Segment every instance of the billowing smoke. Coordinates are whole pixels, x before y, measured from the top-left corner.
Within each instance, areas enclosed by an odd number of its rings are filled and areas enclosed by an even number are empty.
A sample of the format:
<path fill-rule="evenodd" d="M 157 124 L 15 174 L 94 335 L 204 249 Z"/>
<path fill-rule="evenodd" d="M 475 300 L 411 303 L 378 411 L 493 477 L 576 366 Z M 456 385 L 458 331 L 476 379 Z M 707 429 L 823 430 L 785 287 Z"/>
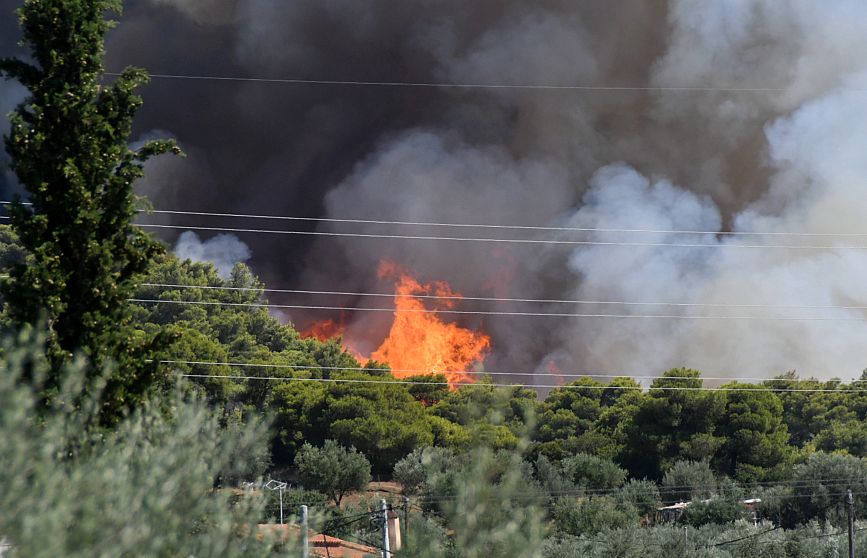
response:
<path fill-rule="evenodd" d="M 221 276 L 225 278 L 229 277 L 235 264 L 249 261 L 251 254 L 249 247 L 235 236 L 230 234 L 220 234 L 201 242 L 197 234 L 191 231 L 185 231 L 179 237 L 173 250 L 180 259 L 189 259 L 195 262 L 209 262 L 213 264 Z"/>
<path fill-rule="evenodd" d="M 628 0 L 620 2 L 485 0 L 403 1 L 129 0 L 124 20 L 109 40 L 109 67 L 140 64 L 154 73 L 403 82 L 625 86 L 619 90 L 551 90 L 302 85 L 156 79 L 146 90 L 139 130 L 166 129 L 184 145 L 188 159 L 154 161 L 142 190 L 161 208 L 390 220 L 761 234 L 592 233 L 321 224 L 318 230 L 425 236 L 590 240 L 622 244 L 590 246 L 451 241 L 250 235 L 251 265 L 274 287 L 388 292 L 390 284 L 375 277 L 378 261 L 389 258 L 419 273 L 423 280 L 445 279 L 465 295 L 626 302 L 670 302 L 682 305 L 465 304 L 464 308 L 499 311 L 694 316 L 690 319 L 464 316 L 463 325 L 485 328 L 494 341 L 489 370 L 544 370 L 552 363 L 564 371 L 652 373 L 682 364 L 727 377 L 767 376 L 795 368 L 803 374 L 853 376 L 867 365 L 859 343 L 866 333 L 862 310 L 804 306 L 863 306 L 867 250 L 843 248 L 864 243 L 858 236 L 786 236 L 780 232 L 867 232 L 858 218 L 867 205 L 867 133 L 860 124 L 867 115 L 866 6 L 861 0 L 699 2 L 695 0 Z M 356 312 L 346 332 L 374 345 L 388 327 L 388 314 Z M 347 298 L 291 299 L 299 303 L 379 307 L 383 300 Z M 198 220 L 178 215 L 171 223 L 257 228 L 263 222 Z M 295 312 L 291 319 L 302 324 L 327 315 Z M 748 248 L 758 244 L 796 245 L 800 248 Z"/>

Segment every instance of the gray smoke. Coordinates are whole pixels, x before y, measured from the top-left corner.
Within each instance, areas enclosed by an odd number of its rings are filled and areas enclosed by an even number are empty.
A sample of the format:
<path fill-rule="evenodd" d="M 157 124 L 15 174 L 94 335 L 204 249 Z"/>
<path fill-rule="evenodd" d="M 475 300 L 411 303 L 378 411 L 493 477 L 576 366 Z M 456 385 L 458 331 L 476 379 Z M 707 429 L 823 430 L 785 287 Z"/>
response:
<path fill-rule="evenodd" d="M 179 237 L 173 250 L 179 258 L 191 260 L 195 262 L 208 262 L 214 265 L 221 277 L 228 278 L 231 274 L 233 267 L 238 263 L 243 263 L 249 260 L 251 255 L 249 247 L 235 236 L 230 234 L 220 234 L 203 241 L 193 231 L 185 231 Z"/>
<path fill-rule="evenodd" d="M 156 79 L 146 90 L 139 130 L 166 129 L 184 145 L 188 159 L 153 161 L 142 189 L 161 208 L 390 220 L 756 233 L 866 231 L 857 219 L 867 200 L 865 134 L 858 125 L 867 108 L 865 88 L 867 7 L 861 0 L 794 1 L 748 0 L 711 4 L 694 0 L 634 0 L 579 3 L 566 0 L 385 1 L 134 0 L 109 43 L 109 67 L 138 64 L 156 73 L 378 81 L 629 86 L 619 91 L 494 90 L 287 85 Z M 630 243 L 707 243 L 713 247 L 599 246 L 288 237 L 250 234 L 251 264 L 274 287 L 388 292 L 390 283 L 375 276 L 379 260 L 391 259 L 417 272 L 422 280 L 447 280 L 461 293 L 478 296 L 771 306 L 775 308 L 464 304 L 463 309 L 536 312 L 834 318 L 821 320 L 597 319 L 474 316 L 460 321 L 491 333 L 494 350 L 486 364 L 490 370 L 545 370 L 550 362 L 567 371 L 652 373 L 683 364 L 728 377 L 766 376 L 794 368 L 805 374 L 853 376 L 867 364 L 859 348 L 865 333 L 861 310 L 776 308 L 781 306 L 864 306 L 865 251 L 838 248 L 761 250 L 736 246 L 757 244 L 854 245 L 862 238 L 598 233 L 594 235 L 561 232 L 555 238 Z M 546 238 L 528 231 L 333 225 L 318 230 L 434 236 Z M 347 334 L 373 346 L 388 327 L 388 314 L 355 312 Z M 290 299 L 297 304 L 380 306 L 383 300 L 347 298 Z M 257 228 L 263 222 L 195 220 L 178 216 L 173 223 Z M 301 325 L 326 315 L 296 312 L 290 317 Z"/>

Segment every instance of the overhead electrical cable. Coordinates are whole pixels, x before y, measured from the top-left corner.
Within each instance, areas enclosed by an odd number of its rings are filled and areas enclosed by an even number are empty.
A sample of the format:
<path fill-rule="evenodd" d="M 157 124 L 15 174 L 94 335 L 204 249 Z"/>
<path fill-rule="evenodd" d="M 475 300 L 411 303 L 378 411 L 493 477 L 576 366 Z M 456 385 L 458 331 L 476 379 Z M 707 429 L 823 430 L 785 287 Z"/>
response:
<path fill-rule="evenodd" d="M 516 316 L 533 317 L 559 317 L 613 319 L 664 319 L 687 320 L 746 320 L 769 321 L 822 321 L 867 322 L 867 318 L 847 317 L 811 317 L 769 316 L 726 316 L 655 314 L 621 314 L 541 312 L 487 311 L 417 308 L 374 308 L 341 306 L 256 303 L 207 301 L 194 301 L 130 298 L 129 302 L 149 304 L 170 304 L 261 308 L 375 312 L 465 315 Z"/>
<path fill-rule="evenodd" d="M 867 237 L 867 232 L 829 232 L 823 233 L 815 232 L 773 231 L 724 231 L 681 229 L 600 228 L 596 227 L 577 227 L 467 223 L 365 219 L 287 216 L 264 214 L 247 214 L 178 210 L 149 209 L 138 211 L 143 214 L 159 214 L 256 219 L 349 224 L 363 224 L 434 227 L 475 228 L 567 232 L 624 233 L 655 234 L 678 234 L 724 236 L 785 236 L 808 237 Z M 0 201 L 0 205 L 12 205 L 12 201 Z M 32 205 L 26 202 L 21 205 Z"/>
<path fill-rule="evenodd" d="M 414 373 L 419 375 L 442 374 L 463 374 L 485 376 L 540 376 L 545 377 L 552 376 L 560 378 L 572 378 L 649 379 L 727 381 L 740 381 L 763 382 L 767 381 L 792 382 L 830 382 L 863 383 L 867 381 L 860 379 L 846 379 L 818 380 L 810 378 L 749 377 L 722 377 L 704 376 L 697 378 L 682 377 L 659 375 L 643 375 L 599 373 L 583 373 L 523 372 L 482 371 L 442 370 L 433 372 L 428 369 L 384 368 L 282 364 L 270 363 L 255 363 L 164 359 L 158 361 L 163 364 L 177 364 L 220 367 L 220 366 L 233 367 L 284 369 L 297 371 L 310 370 L 343 371 L 381 372 L 394 373 Z M 612 389 L 618 389 L 617 385 L 607 385 Z"/>
<path fill-rule="evenodd" d="M 521 492 L 509 495 L 508 500 L 527 499 L 525 500 L 546 499 L 551 497 L 572 496 L 622 496 L 622 491 L 617 488 L 614 489 L 580 489 L 564 491 L 548 491 L 544 490 L 529 492 Z M 681 485 L 683 486 L 659 487 L 662 493 L 678 491 L 693 488 L 700 489 L 705 488 L 713 490 L 719 487 L 716 485 Z M 826 484 L 794 485 L 790 488 L 805 490 L 818 487 L 837 489 L 847 486 L 846 482 L 837 482 Z M 774 496 L 783 500 L 805 498 L 815 498 L 815 494 L 808 493 L 804 494 L 797 493 L 795 494 L 779 494 Z M 425 497 L 424 501 L 429 503 L 448 502 L 455 501 L 456 497 L 440 496 L 436 497 Z M 713 501 L 743 502 L 744 498 L 718 497 Z M 823 496 L 846 496 L 846 491 L 839 492 L 823 492 Z M 663 499 L 663 503 L 669 502 L 677 504 L 678 499 Z M 632 501 L 643 502 L 653 502 L 649 499 L 640 499 Z M 758 485 L 763 487 L 768 483 L 761 483 Z M 784 484 L 775 486 L 790 487 Z"/>
<path fill-rule="evenodd" d="M 819 534 L 815 535 L 798 537 L 798 539 L 804 540 L 808 539 L 812 539 L 832 537 L 847 535 L 849 531 L 843 530 L 833 533 Z M 862 527 L 854 529 L 855 532 L 859 532 L 867 530 L 867 527 Z M 847 493 L 841 494 L 829 494 L 835 496 L 846 495 Z"/>
<path fill-rule="evenodd" d="M 597 227 L 577 227 L 472 223 L 385 220 L 373 219 L 338 218 L 288 216 L 264 214 L 250 214 L 215 212 L 176 210 L 148 209 L 139 211 L 143 214 L 160 214 L 236 218 L 351 224 L 366 224 L 404 226 L 474 228 L 563 232 L 628 233 L 651 234 L 670 234 L 728 236 L 785 236 L 808 237 L 867 237 L 867 232 L 824 232 L 768 231 L 725 231 L 682 229 L 603 228 Z M 11 201 L 0 201 L 0 205 L 12 205 Z M 31 205 L 25 202 L 21 205 Z"/>
<path fill-rule="evenodd" d="M 814 250 L 867 250 L 867 245 L 810 245 L 774 244 L 705 243 L 647 242 L 594 241 L 590 240 L 492 238 L 482 237 L 469 237 L 381 234 L 320 231 L 309 231 L 201 226 L 158 224 L 147 224 L 141 223 L 136 226 L 149 228 L 259 234 L 266 234 L 381 239 L 500 243 L 515 244 L 534 244 L 605 246 L 628 247 L 661 247 L 706 248 L 763 249 Z"/>
<path fill-rule="evenodd" d="M 416 82 L 404 81 L 350 80 L 230 76 L 152 73 L 148 76 L 153 79 L 205 81 L 263 83 L 297 85 L 318 85 L 386 87 L 461 89 L 545 90 L 558 91 L 644 92 L 721 92 L 744 93 L 786 92 L 787 88 L 777 87 L 695 86 L 646 86 L 567 84 L 514 84 L 437 82 L 431 81 L 420 81 Z M 104 72 L 109 76 L 120 76 L 121 72 Z M 865 90 L 849 87 L 847 91 L 863 91 Z"/>
<path fill-rule="evenodd" d="M 726 236 L 786 236 L 809 237 L 867 237 L 867 232 L 844 233 L 838 232 L 819 233 L 815 232 L 798 232 L 776 231 L 763 232 L 755 231 L 713 231 L 709 230 L 617 228 L 546 226 L 489 224 L 485 223 L 466 223 L 387 220 L 339 218 L 308 217 L 210 212 L 154 209 L 142 212 L 148 214 L 160 214 L 272 220 L 280 220 L 337 224 L 367 224 L 397 226 L 494 229 L 569 232 L 660 234 L 672 234 Z"/>
<path fill-rule="evenodd" d="M 348 378 L 317 378 L 232 375 L 189 374 L 185 373 L 178 376 L 187 378 L 247 380 L 289 382 L 332 383 L 388 385 L 443 386 L 459 385 L 460 387 L 513 388 L 533 389 L 548 388 L 601 390 L 613 389 L 639 391 L 653 390 L 664 391 L 731 392 L 753 392 L 762 391 L 780 393 L 867 393 L 867 388 L 863 389 L 858 388 L 843 390 L 818 388 L 777 388 L 761 386 L 753 387 L 722 387 L 660 386 L 647 388 L 640 386 L 610 386 L 606 385 L 596 386 L 516 383 L 492 384 L 407 380 L 396 379 L 390 380 Z"/>
<path fill-rule="evenodd" d="M 867 306 L 823 305 L 781 305 L 725 303 L 686 303 L 678 302 L 590 300 L 562 299 L 544 299 L 487 297 L 456 295 L 410 294 L 402 293 L 380 293 L 345 291 L 335 291 L 241 287 L 160 283 L 140 283 L 141 286 L 186 289 L 195 289 L 290 294 L 365 297 L 398 298 L 461 301 L 500 302 L 597 305 L 650 306 L 729 308 L 788 309 L 828 309 L 851 310 L 867 310 Z"/>
<path fill-rule="evenodd" d="M 776 530 L 781 527 L 776 525 L 772 527 L 762 531 L 756 533 L 725 541 L 713 544 L 707 544 L 702 547 L 705 548 L 709 548 L 722 546 L 735 543 L 746 540 L 751 539 L 762 536 Z"/>
<path fill-rule="evenodd" d="M 652 247 L 721 248 L 747 248 L 824 250 L 829 249 L 867 249 L 867 245 L 832 245 L 761 244 L 713 243 L 647 242 L 633 242 L 532 238 L 500 238 L 361 233 L 326 231 L 309 231 L 188 225 L 137 223 L 139 227 L 242 233 L 273 234 L 362 238 L 509 243 L 616 246 Z M 152 213 L 169 213 L 176 214 L 302 220 L 307 221 L 327 221 L 353 223 L 374 223 L 400 225 L 495 228 L 607 233 L 680 234 L 733 236 L 741 235 L 764 236 L 831 237 L 867 237 L 867 233 L 831 233 L 728 231 L 674 230 L 597 228 L 541 227 L 506 225 L 439 223 L 313 218 L 176 211 L 156 210 Z M 7 201 L 0 201 L 0 205 L 12 203 Z M 10 219 L 7 215 L 0 219 Z"/>

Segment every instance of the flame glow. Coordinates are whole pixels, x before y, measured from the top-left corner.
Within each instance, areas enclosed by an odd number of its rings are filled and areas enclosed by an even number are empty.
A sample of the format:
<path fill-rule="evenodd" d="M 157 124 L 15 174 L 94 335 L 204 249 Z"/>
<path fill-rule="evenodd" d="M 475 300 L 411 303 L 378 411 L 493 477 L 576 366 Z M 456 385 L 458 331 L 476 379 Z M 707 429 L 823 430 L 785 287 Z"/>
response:
<path fill-rule="evenodd" d="M 444 374 L 451 386 L 475 382 L 473 376 L 466 373 L 483 361 L 491 346 L 490 337 L 486 334 L 443 321 L 438 314 L 424 312 L 428 309 L 418 295 L 432 295 L 456 298 L 435 301 L 430 309 L 451 309 L 460 297 L 446 282 L 421 283 L 405 270 L 391 262 L 382 262 L 378 270 L 379 278 L 395 279 L 395 307 L 394 320 L 385 339 L 369 358 L 365 358 L 352 348 L 357 340 L 347 338 L 346 317 L 342 315 L 339 321 L 331 319 L 315 322 L 300 333 L 304 337 L 315 337 L 323 341 L 339 335 L 344 336 L 344 345 L 363 365 L 371 359 L 390 364 L 394 377 L 401 378 L 425 374 Z"/>
<path fill-rule="evenodd" d="M 565 385 L 565 380 L 562 371 L 559 366 L 555 361 L 551 360 L 547 364 L 547 370 L 549 375 L 553 378 L 556 385 L 561 386 Z"/>
<path fill-rule="evenodd" d="M 342 318 L 339 322 L 332 319 L 325 319 L 314 323 L 301 331 L 300 332 L 301 338 L 315 338 L 321 341 L 326 341 L 331 338 L 344 335 L 345 325 Z"/>
<path fill-rule="evenodd" d="M 459 297 L 446 282 L 441 281 L 428 284 L 423 284 L 391 262 L 381 262 L 378 275 L 382 278 L 395 277 L 395 317 L 388 336 L 371 356 L 375 360 L 388 362 L 395 371 L 393 376 L 404 377 L 420 374 L 422 372 L 405 372 L 400 370 L 423 370 L 427 373 L 443 373 L 451 385 L 474 382 L 473 376 L 465 373 L 483 360 L 490 348 L 491 342 L 488 335 L 442 321 L 437 314 L 426 313 L 422 300 L 411 295 L 430 295 Z M 437 309 L 447 309 L 453 307 L 456 300 L 445 300 L 436 302 Z"/>

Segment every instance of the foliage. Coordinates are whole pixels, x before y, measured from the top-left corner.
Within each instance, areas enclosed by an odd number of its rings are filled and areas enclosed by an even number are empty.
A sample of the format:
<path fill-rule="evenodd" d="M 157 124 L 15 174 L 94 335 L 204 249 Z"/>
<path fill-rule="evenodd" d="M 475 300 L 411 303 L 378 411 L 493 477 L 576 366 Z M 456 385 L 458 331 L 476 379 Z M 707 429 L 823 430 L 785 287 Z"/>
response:
<path fill-rule="evenodd" d="M 327 396 L 321 416 L 322 425 L 331 431 L 331 435 L 345 445 L 353 445 L 369 457 L 376 471 L 389 472 L 396 461 L 416 448 L 432 444 L 434 439 L 429 424 L 425 419 L 424 408 L 411 397 L 405 385 L 390 382 L 381 384 L 357 383 L 344 383 L 330 384 L 327 389 Z M 363 380 L 367 377 L 355 372 L 342 374 L 341 378 Z"/>
<path fill-rule="evenodd" d="M 667 470 L 662 480 L 662 493 L 665 501 L 689 501 L 695 499 L 709 498 L 716 489 L 716 479 L 707 461 L 678 461 Z"/>
<path fill-rule="evenodd" d="M 535 472 L 535 477 L 547 494 L 552 495 L 576 495 L 581 492 L 577 484 L 572 480 L 571 475 L 564 471 L 559 463 L 553 463 L 544 455 L 539 455 L 534 464 Z"/>
<path fill-rule="evenodd" d="M 739 521 L 728 525 L 707 525 L 697 529 L 666 525 L 643 528 L 625 528 L 603 531 L 592 536 L 570 537 L 560 537 L 549 540 L 544 551 L 545 558 L 631 558 L 637 556 L 648 558 L 669 558 L 673 556 L 695 558 L 750 558 L 758 556 L 765 558 L 821 558 L 846 555 L 847 540 L 834 527 L 814 523 L 795 530 L 774 529 L 773 525 Z M 857 532 L 856 547 L 867 543 L 867 532 Z"/>
<path fill-rule="evenodd" d="M 790 453 L 787 443 L 789 437 L 786 425 L 783 421 L 783 407 L 779 397 L 774 393 L 751 384 L 734 383 L 724 386 L 732 390 L 725 392 L 725 409 L 716 426 L 716 432 L 724 441 L 714 457 L 717 471 L 731 475 L 743 481 L 753 481 L 773 479 L 779 476 L 778 468 L 787 461 Z"/>
<path fill-rule="evenodd" d="M 305 444 L 298 453 L 295 460 L 299 480 L 303 487 L 326 493 L 331 499 L 338 508 L 344 496 L 350 492 L 364 489 L 370 481 L 370 464 L 365 457 L 353 448 L 347 448 L 340 446 L 335 440 L 327 440 L 320 449 L 309 444 Z"/>
<path fill-rule="evenodd" d="M 653 482 L 646 479 L 639 480 L 631 479 L 624 484 L 620 489 L 618 496 L 621 501 L 634 507 L 641 516 L 652 516 L 655 512 L 662 502 L 658 486 Z"/>
<path fill-rule="evenodd" d="M 724 404 L 719 392 L 699 391 L 703 384 L 696 370 L 676 369 L 667 372 L 652 384 L 647 397 L 642 399 L 627 430 L 627 441 L 624 451 L 623 462 L 634 478 L 657 478 L 678 459 L 701 460 L 711 458 L 724 442 L 713 432 L 723 412 Z"/>
<path fill-rule="evenodd" d="M 434 475 L 443 473 L 456 463 L 453 452 L 445 448 L 427 447 L 415 450 L 395 464 L 393 472 L 393 479 L 401 484 L 404 494 L 413 495 L 423 488 L 428 478 Z"/>
<path fill-rule="evenodd" d="M 14 265 L 18 263 L 23 263 L 25 257 L 25 253 L 17 236 L 10 225 L 0 225 L 0 270 L 7 272 Z"/>
<path fill-rule="evenodd" d="M 222 470 L 218 480 L 221 485 L 228 486 L 238 486 L 247 481 L 252 481 L 262 477 L 271 466 L 269 446 L 265 443 L 266 438 L 262 438 L 255 445 L 247 446 L 238 444 L 228 448 L 228 454 L 224 456 L 227 465 Z M 221 422 L 227 436 L 240 437 L 250 422 L 256 422 L 252 417 L 241 417 L 238 413 Z M 263 430 L 262 437 L 266 434 Z"/>
<path fill-rule="evenodd" d="M 867 493 L 867 463 L 864 459 L 842 454 L 829 454 L 818 452 L 809 456 L 805 462 L 795 465 L 792 471 L 791 482 L 778 489 L 766 492 L 763 498 L 763 513 L 788 527 L 806 523 L 811 520 L 830 521 L 836 525 L 845 525 L 845 515 L 843 501 L 847 488 L 860 496 L 855 498 L 855 509 L 856 517 L 863 517 L 867 510 L 867 501 L 859 495 Z"/>
<path fill-rule="evenodd" d="M 590 453 L 604 457 L 613 458 L 621 452 L 625 441 L 624 426 L 628 424 L 637 408 L 636 404 L 642 395 L 636 389 L 638 385 L 634 380 L 627 378 L 615 378 L 607 386 L 590 378 L 582 378 L 572 383 L 553 390 L 542 404 L 538 420 L 538 432 L 535 439 L 541 443 L 537 451 L 551 459 L 558 460 L 576 453 Z"/>
<path fill-rule="evenodd" d="M 525 432 L 529 421 L 535 414 L 537 403 L 537 394 L 531 390 L 520 388 L 505 388 L 490 384 L 479 383 L 473 386 L 465 387 L 452 391 L 438 403 L 430 408 L 431 413 L 458 424 L 472 428 L 481 424 L 503 425 L 515 437 Z"/>
<path fill-rule="evenodd" d="M 103 86 L 104 36 L 113 23 L 105 19 L 105 11 L 120 11 L 119 0 L 26 0 L 19 12 L 24 44 L 29 47 L 32 61 L 5 59 L 0 62 L 0 72 L 26 86 L 30 95 L 10 116 L 11 132 L 5 139 L 11 167 L 26 190 L 32 205 L 16 203 L 11 207 L 12 226 L 27 256 L 24 261 L 13 262 L 4 290 L 6 309 L 15 325 L 46 323 L 48 328 L 47 346 L 51 368 L 45 382 L 48 397 L 60 387 L 62 370 L 78 350 L 88 358 L 90 376 L 96 377 L 108 361 L 119 363 L 103 391 L 103 416 L 112 421 L 125 409 L 137 407 L 158 377 L 156 364 L 147 358 L 166 341 L 159 335 L 145 335 L 131 326 L 128 301 L 137 279 L 160 250 L 160 245 L 132 224 L 136 211 L 132 183 L 143 175 L 143 163 L 152 156 L 178 149 L 169 141 L 152 141 L 133 151 L 128 144 L 133 118 L 142 101 L 133 91 L 148 79 L 143 70 L 127 69 L 110 85 Z"/>
<path fill-rule="evenodd" d="M 609 460 L 586 454 L 579 453 L 562 461 L 561 468 L 565 476 L 577 485 L 592 490 L 610 489 L 621 486 L 626 478 L 627 472 Z"/>
<path fill-rule="evenodd" d="M 442 374 L 432 374 L 430 375 L 423 375 L 409 376 L 402 379 L 407 382 L 413 382 L 409 386 L 409 391 L 413 398 L 426 407 L 437 404 L 449 394 L 449 389 L 446 376 Z"/>
<path fill-rule="evenodd" d="M 751 515 L 738 499 L 716 497 L 706 500 L 695 501 L 685 510 L 681 520 L 694 527 L 698 527 L 709 524 L 725 524 L 748 519 Z"/>
<path fill-rule="evenodd" d="M 41 352 L 42 340 L 25 332 L 16 343 L 6 343 L 0 369 L 0 439 L 4 440 L 0 457 L 0 531 L 9 541 L 16 556 L 263 556 L 270 553 L 268 546 L 257 542 L 242 526 L 254 524 L 259 513 L 254 501 L 243 499 L 232 504 L 228 491 L 214 489 L 218 479 L 249 451 L 262 442 L 263 425 L 251 424 L 227 433 L 202 402 L 185 398 L 180 389 L 164 397 L 147 399 L 139 409 L 119 421 L 110 432 L 98 427 L 100 406 L 97 388 L 83 390 L 88 380 L 80 363 L 68 368 L 57 396 L 37 421 L 34 412 L 39 402 L 37 389 L 22 380 L 22 370 L 29 369 L 36 378 L 48 374 L 49 366 Z"/>
<path fill-rule="evenodd" d="M 283 491 L 283 501 L 284 517 L 298 517 L 300 505 L 307 505 L 310 511 L 310 517 L 315 516 L 314 510 L 327 510 L 330 499 L 327 495 L 317 491 L 298 487 L 290 487 Z M 274 523 L 279 520 L 280 506 L 280 494 L 279 490 L 262 489 L 257 491 L 264 501 L 262 509 L 261 522 Z"/>
<path fill-rule="evenodd" d="M 553 516 L 557 532 L 568 535 L 592 535 L 607 529 L 637 526 L 639 514 L 635 508 L 628 504 L 619 503 L 614 498 L 606 496 L 593 496 L 595 497 L 577 499 L 560 498 L 555 505 Z"/>
<path fill-rule="evenodd" d="M 344 445 L 353 446 L 370 458 L 375 470 L 389 472 L 396 461 L 416 448 L 431 445 L 434 439 L 430 424 L 426 419 L 424 409 L 408 392 L 405 385 L 396 382 L 380 383 L 329 383 L 318 385 L 302 382 L 289 382 L 276 386 L 268 403 L 276 412 L 275 423 L 280 437 L 278 450 L 292 456 L 299 441 L 321 444 L 327 435 Z M 333 376 L 351 380 L 362 380 L 370 378 L 360 372 L 345 372 Z"/>
<path fill-rule="evenodd" d="M 541 546 L 543 534 L 541 510 L 536 507 L 539 495 L 526 477 L 526 468 L 519 451 L 495 453 L 488 448 L 480 447 L 472 450 L 464 461 L 464 466 L 432 474 L 427 482 L 437 499 L 436 511 L 444 528 L 453 533 L 446 548 L 442 548 L 435 538 L 429 539 L 427 543 L 417 540 L 413 543 L 415 548 L 428 548 L 424 551 L 413 555 L 422 557 L 451 556 L 466 558 L 528 558 L 541 556 Z"/>

